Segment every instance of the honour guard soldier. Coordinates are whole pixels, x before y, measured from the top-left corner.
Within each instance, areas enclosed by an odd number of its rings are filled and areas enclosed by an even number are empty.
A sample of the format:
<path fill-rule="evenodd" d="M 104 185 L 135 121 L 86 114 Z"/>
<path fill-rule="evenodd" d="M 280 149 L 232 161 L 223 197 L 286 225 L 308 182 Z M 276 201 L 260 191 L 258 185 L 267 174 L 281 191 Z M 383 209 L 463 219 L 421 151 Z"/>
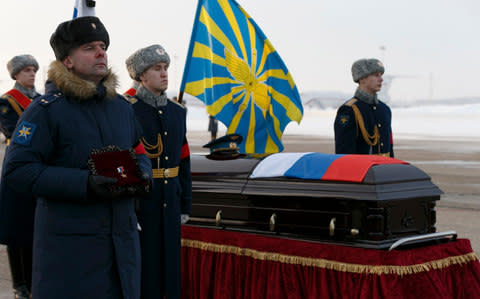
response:
<path fill-rule="evenodd" d="M 108 67 L 107 50 L 110 41 L 107 30 L 97 17 L 88 16 L 78 18 L 59 24 L 49 40 L 57 59 L 50 65 L 44 96 L 35 100 L 21 116 L 5 156 L 2 182 L 18 191 L 26 191 L 34 195 L 37 200 L 34 229 L 32 294 L 35 299 L 93 298 L 112 299 L 138 299 L 140 295 L 140 273 L 141 261 L 137 219 L 135 213 L 134 197 L 144 196 L 148 190 L 123 187 L 115 177 L 99 175 L 95 169 L 89 168 L 91 156 L 96 150 L 114 147 L 124 152 L 130 152 L 130 161 L 138 171 L 134 177 L 145 185 L 149 184 L 151 177 L 151 165 L 140 142 L 141 128 L 135 117 L 132 107 L 122 96 L 116 93 L 117 78 Z M 124 170 L 123 165 L 115 170 Z"/>
<path fill-rule="evenodd" d="M 338 109 L 334 125 L 335 135 L 335 150 L 337 154 L 371 154 L 394 157 L 393 146 L 393 138 L 391 126 L 391 111 L 388 106 L 377 98 L 377 92 L 380 91 L 383 80 L 384 66 L 378 59 L 361 59 L 353 63 L 352 68 L 353 81 L 359 84 L 354 97 L 345 103 Z"/>
<path fill-rule="evenodd" d="M 10 267 L 15 298 L 29 298 L 31 289 L 32 263 L 33 229 L 35 202 L 34 197 L 27 193 L 15 192 L 10 188 L 2 184 L 0 198 L 0 243 L 7 245 L 7 250 Z M 12 58 L 6 65 L 11 77 L 15 82 L 14 87 L 3 95 L 0 99 L 0 127 L 6 138 L 7 145 L 10 143 L 11 137 L 19 117 L 32 101 L 35 97 L 39 96 L 34 87 L 36 73 L 38 70 L 39 66 L 35 58 L 30 55 L 19 55 Z"/>
<path fill-rule="evenodd" d="M 13 88 L 0 97 L 0 127 L 7 140 L 7 145 L 9 142 L 18 118 L 35 97 L 41 95 L 35 91 L 35 85 L 34 87 L 36 72 L 38 71 L 39 67 L 38 63 L 34 57 L 30 55 L 19 55 L 12 58 L 6 65 L 12 79 L 15 80 L 15 84 Z"/>
<path fill-rule="evenodd" d="M 141 228 L 140 234 L 142 254 L 142 284 L 141 299 L 160 298 L 164 296 L 169 299 L 180 298 L 180 275 L 181 223 L 188 221 L 191 207 L 191 193 L 190 155 L 186 135 L 186 110 L 179 102 L 167 99 L 165 92 L 168 86 L 168 68 L 170 61 L 169 56 L 161 45 L 153 45 L 148 47 L 140 49 L 131 55 L 126 61 L 127 68 L 132 78 L 141 82 L 136 94 L 131 100 L 136 115 L 143 128 L 144 135 L 141 140 L 152 163 L 154 182 L 152 191 L 148 197 L 139 201 L 139 208 L 137 212 Z"/>

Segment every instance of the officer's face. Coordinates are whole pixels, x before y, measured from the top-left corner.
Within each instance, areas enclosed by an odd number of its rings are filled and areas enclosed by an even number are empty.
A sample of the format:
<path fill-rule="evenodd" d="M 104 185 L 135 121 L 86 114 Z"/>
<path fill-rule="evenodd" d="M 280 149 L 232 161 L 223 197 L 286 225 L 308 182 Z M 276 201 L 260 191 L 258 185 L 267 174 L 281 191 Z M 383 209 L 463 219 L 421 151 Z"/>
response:
<path fill-rule="evenodd" d="M 30 89 L 34 87 L 35 79 L 35 77 L 37 70 L 34 66 L 28 66 L 24 68 L 17 74 L 15 76 L 16 81 L 26 88 Z"/>
<path fill-rule="evenodd" d="M 155 94 L 160 94 L 168 88 L 168 64 L 164 63 L 165 62 L 161 62 L 149 67 L 140 77 L 140 81 L 141 79 L 143 85 L 150 91 Z"/>
<path fill-rule="evenodd" d="M 105 42 L 100 41 L 94 41 L 82 45 L 72 50 L 70 54 L 65 58 L 63 62 L 66 67 L 81 78 L 98 83 L 104 78 L 107 72 L 107 67 L 108 61 Z"/>
<path fill-rule="evenodd" d="M 361 89 L 371 94 L 374 94 L 381 90 L 383 80 L 382 75 L 384 75 L 380 72 L 376 72 L 378 73 L 371 74 L 368 76 L 363 78 L 359 81 Z"/>

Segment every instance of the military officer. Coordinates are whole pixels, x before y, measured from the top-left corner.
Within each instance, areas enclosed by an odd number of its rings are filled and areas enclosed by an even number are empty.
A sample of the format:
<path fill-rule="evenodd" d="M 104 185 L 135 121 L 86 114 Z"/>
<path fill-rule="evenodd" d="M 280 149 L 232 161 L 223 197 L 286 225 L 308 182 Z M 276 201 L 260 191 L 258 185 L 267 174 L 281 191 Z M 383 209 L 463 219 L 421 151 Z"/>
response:
<path fill-rule="evenodd" d="M 3 185 L 0 190 L 0 243 L 7 245 L 7 250 L 15 299 L 25 299 L 29 298 L 31 289 L 33 233 L 33 226 L 35 203 L 34 197 L 27 193 L 14 192 L 11 188 Z M 35 97 L 40 96 L 34 86 L 36 74 L 39 67 L 38 63 L 32 55 L 19 55 L 12 58 L 7 64 L 7 68 L 11 77 L 15 82 L 14 87 L 3 95 L 0 99 L 0 127 L 6 138 L 7 145 L 10 143 L 11 137 L 19 117 L 30 104 Z"/>
<path fill-rule="evenodd" d="M 141 228 L 140 236 L 142 253 L 142 285 L 141 298 L 180 298 L 180 257 L 181 223 L 188 221 L 191 205 L 191 192 L 190 156 L 186 135 L 186 109 L 176 101 L 168 99 L 165 93 L 168 86 L 168 69 L 170 61 L 169 55 L 161 45 L 152 45 L 135 51 L 126 61 L 127 68 L 132 78 L 141 82 L 136 94 L 131 100 L 136 115 L 143 128 L 144 133 L 141 140 L 152 163 L 154 182 L 152 191 L 146 199 L 140 201 L 137 213 Z"/>
<path fill-rule="evenodd" d="M 384 103 L 377 98 L 377 93 L 381 88 L 383 80 L 384 68 L 383 64 L 377 59 L 360 59 L 353 63 L 352 68 L 352 73 L 353 81 L 359 84 L 354 97 L 338 108 L 334 124 L 335 136 L 335 150 L 337 154 L 371 154 L 392 157 L 394 157 L 393 146 L 393 138 L 391 126 L 391 111 L 387 104 Z"/>
<path fill-rule="evenodd" d="M 95 151 L 114 147 L 121 151 L 130 150 L 132 160 L 138 163 L 138 177 L 146 187 L 151 180 L 151 164 L 140 141 L 142 131 L 131 106 L 122 96 L 116 93 L 117 78 L 108 67 L 107 49 L 110 42 L 108 33 L 102 22 L 97 17 L 87 16 L 60 23 L 49 41 L 57 59 L 50 64 L 44 96 L 35 100 L 21 116 L 5 158 L 2 182 L 17 191 L 27 191 L 37 198 L 34 229 L 32 294 L 35 299 L 78 298 L 138 299 L 140 295 L 140 245 L 133 197 L 145 196 L 147 189 L 126 188 L 117 185 L 119 179 L 100 175 L 90 167 L 89 158 Z M 117 167 L 117 171 L 123 171 L 123 167 Z"/>

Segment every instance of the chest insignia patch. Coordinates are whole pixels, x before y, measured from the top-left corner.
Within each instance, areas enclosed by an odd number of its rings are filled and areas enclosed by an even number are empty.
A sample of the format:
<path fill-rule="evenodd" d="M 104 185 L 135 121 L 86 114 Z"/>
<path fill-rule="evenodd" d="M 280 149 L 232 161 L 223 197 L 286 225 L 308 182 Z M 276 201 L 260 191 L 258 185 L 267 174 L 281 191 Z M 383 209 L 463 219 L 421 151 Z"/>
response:
<path fill-rule="evenodd" d="M 19 125 L 16 131 L 13 142 L 18 144 L 27 146 L 30 145 L 32 139 L 35 131 L 36 130 L 36 126 L 35 124 L 24 121 L 22 121 Z"/>

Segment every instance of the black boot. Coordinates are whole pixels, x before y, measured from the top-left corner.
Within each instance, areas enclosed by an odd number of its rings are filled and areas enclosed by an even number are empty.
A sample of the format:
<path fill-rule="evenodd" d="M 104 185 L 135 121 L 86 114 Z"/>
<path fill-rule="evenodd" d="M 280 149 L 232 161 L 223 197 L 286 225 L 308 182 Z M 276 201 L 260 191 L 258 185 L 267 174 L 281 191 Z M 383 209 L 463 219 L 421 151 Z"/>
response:
<path fill-rule="evenodd" d="M 32 261 L 32 252 L 31 247 L 27 246 L 12 246 L 7 246 L 8 261 L 9 259 L 14 294 L 14 298 L 23 299 L 30 299 L 30 293 Z"/>

